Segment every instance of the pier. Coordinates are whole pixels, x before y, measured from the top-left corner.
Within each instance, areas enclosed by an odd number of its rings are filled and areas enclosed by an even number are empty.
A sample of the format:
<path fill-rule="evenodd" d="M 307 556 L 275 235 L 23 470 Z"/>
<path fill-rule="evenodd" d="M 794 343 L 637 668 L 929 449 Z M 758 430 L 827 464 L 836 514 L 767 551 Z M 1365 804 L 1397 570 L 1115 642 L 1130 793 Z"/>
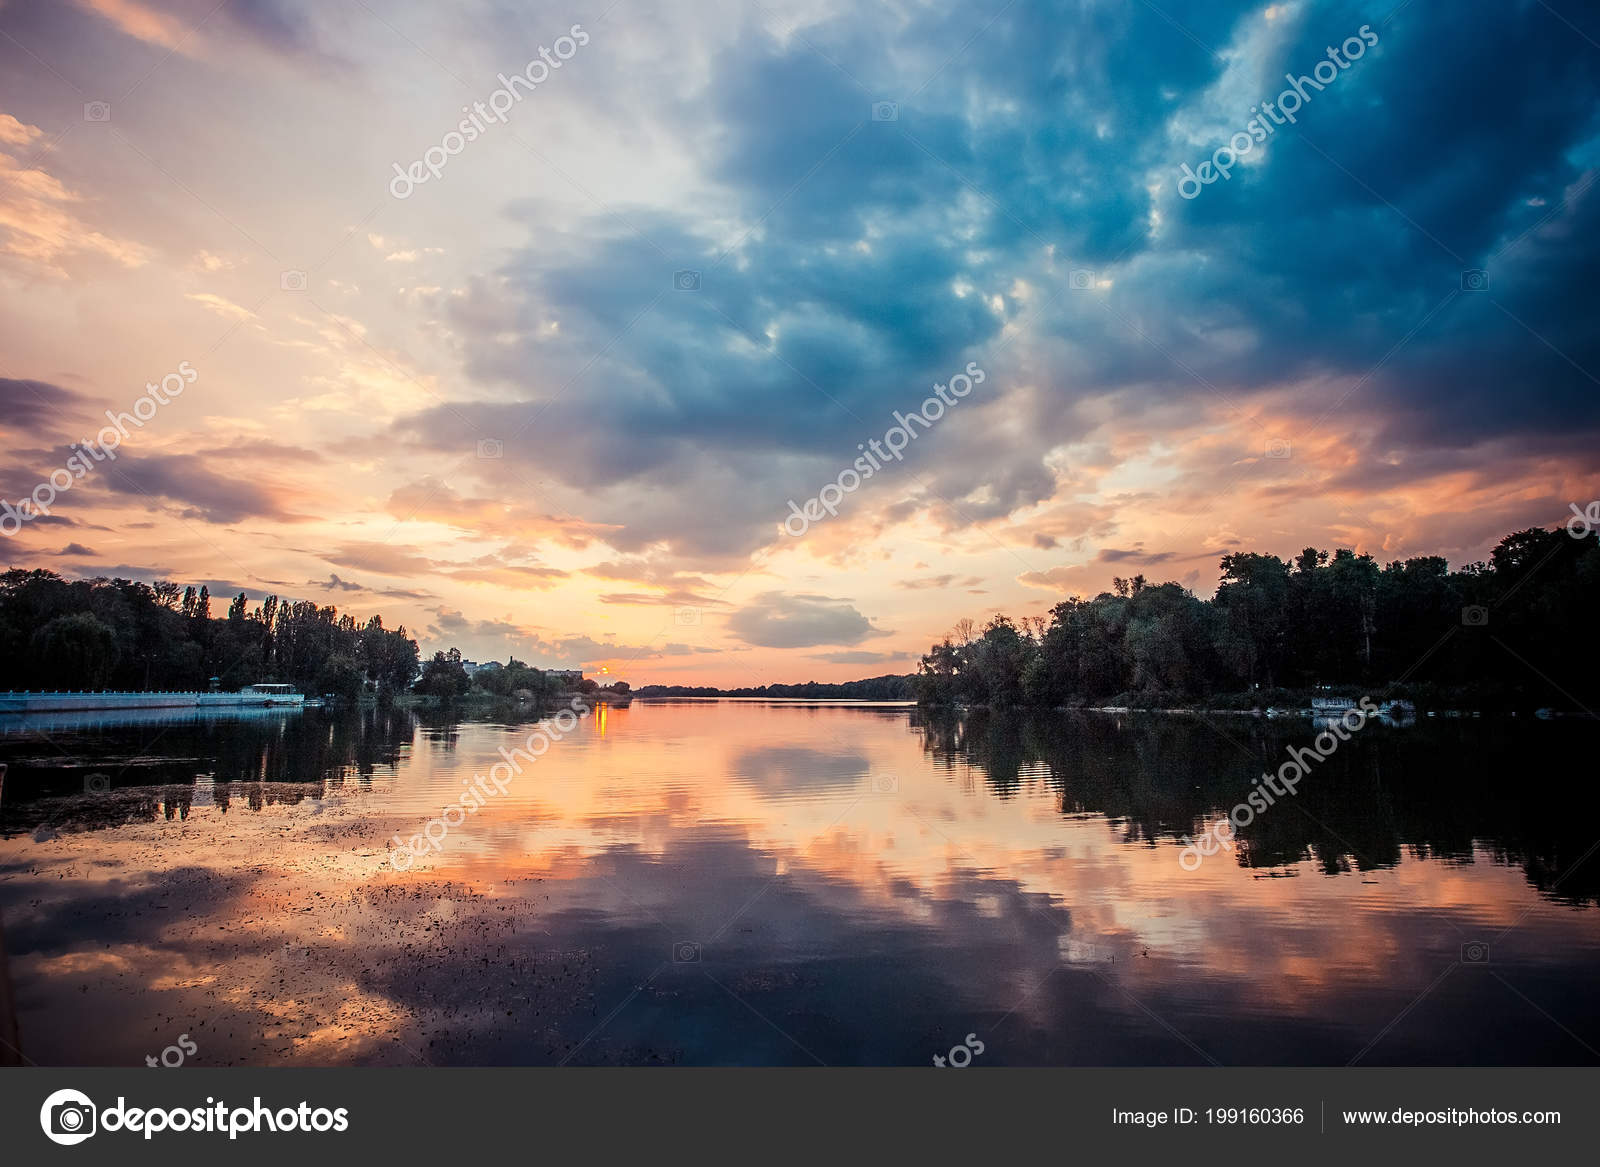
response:
<path fill-rule="evenodd" d="M 248 687 L 235 693 L 210 691 L 170 692 L 105 691 L 99 692 L 0 692 L 0 714 L 74 713 L 107 710 L 205 709 L 226 709 L 280 707 L 297 708 L 304 706 L 304 694 L 291 691 L 289 685 L 263 684 Z"/>

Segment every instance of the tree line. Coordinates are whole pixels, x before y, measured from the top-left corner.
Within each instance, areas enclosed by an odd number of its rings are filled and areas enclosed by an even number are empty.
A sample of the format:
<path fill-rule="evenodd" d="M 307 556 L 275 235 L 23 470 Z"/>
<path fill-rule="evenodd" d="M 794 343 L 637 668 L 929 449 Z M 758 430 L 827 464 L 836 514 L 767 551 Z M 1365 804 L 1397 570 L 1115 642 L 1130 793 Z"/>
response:
<path fill-rule="evenodd" d="M 232 599 L 221 617 L 213 616 L 209 587 L 103 578 L 68 581 L 49 571 L 13 569 L 0 575 L 0 690 L 69 690 L 204 691 L 214 676 L 226 692 L 257 683 L 285 683 L 304 693 L 354 698 L 369 694 L 388 698 L 408 691 L 449 702 L 476 692 L 498 698 L 549 700 L 566 688 L 557 677 L 512 658 L 504 666 L 491 662 L 469 678 L 459 649 L 437 652 L 425 664 L 404 625 L 391 631 L 376 614 L 363 623 L 335 607 L 268 596 L 252 608 L 242 591 Z M 586 680 L 579 687 L 591 693 L 599 686 Z"/>
<path fill-rule="evenodd" d="M 1191 703 L 1200 700 L 1262 705 L 1291 700 L 1293 691 L 1328 687 L 1371 690 L 1391 686 L 1428 700 L 1473 699 L 1480 707 L 1593 705 L 1600 700 L 1600 681 L 1576 646 L 1593 619 L 1594 603 L 1600 596 L 1600 541 L 1534 527 L 1505 536 L 1485 561 L 1452 570 L 1442 556 L 1417 557 L 1380 566 L 1370 555 L 1308 548 L 1289 561 L 1251 551 L 1223 555 L 1215 598 L 1203 601 L 1178 583 L 1149 584 L 1143 576 L 1114 580 L 1114 591 L 1087 598 L 1072 595 L 1043 616 L 1017 622 L 998 614 L 981 629 L 968 619 L 920 659 L 915 691 L 922 704 L 1038 705 Z"/>
<path fill-rule="evenodd" d="M 915 674 L 889 675 L 839 683 L 766 684 L 761 686 L 726 689 L 708 686 L 658 685 L 643 686 L 636 692 L 639 697 L 745 697 L 794 698 L 824 700 L 910 700 L 916 696 L 916 678 Z"/>
<path fill-rule="evenodd" d="M 568 690 L 567 682 L 550 672 L 532 667 L 512 656 L 506 663 L 487 662 L 469 676 L 460 649 L 453 647 L 447 651 L 438 651 L 423 665 L 421 675 L 414 685 L 415 693 L 449 702 L 473 696 L 510 700 L 549 702 Z M 582 693 L 594 693 L 601 688 L 598 682 L 585 678 L 574 686 Z M 626 694 L 631 687 L 625 682 L 617 682 L 606 687 L 611 692 Z"/>
<path fill-rule="evenodd" d="M 391 631 L 376 614 L 363 623 L 333 607 L 269 596 L 252 609 L 242 591 L 230 601 L 223 616 L 212 616 L 209 589 L 162 581 L 150 584 L 119 578 L 66 581 L 50 571 L 12 569 L 0 576 L 0 689 L 27 690 L 56 689 L 205 690 L 214 676 L 225 691 L 263 682 L 287 683 L 305 692 L 353 697 L 368 692 L 389 696 L 407 690 L 419 673 L 418 646 L 402 626 Z"/>

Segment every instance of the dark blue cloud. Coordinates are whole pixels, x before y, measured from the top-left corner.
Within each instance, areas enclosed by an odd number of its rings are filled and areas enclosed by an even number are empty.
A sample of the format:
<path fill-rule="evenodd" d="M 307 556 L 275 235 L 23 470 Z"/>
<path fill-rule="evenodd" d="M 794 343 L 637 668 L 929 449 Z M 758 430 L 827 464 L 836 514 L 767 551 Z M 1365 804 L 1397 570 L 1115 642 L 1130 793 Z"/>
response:
<path fill-rule="evenodd" d="M 1486 440 L 1567 452 L 1593 441 L 1600 338 L 1593 332 L 1597 147 L 1600 53 L 1538 4 L 1473 3 L 1450 10 L 1339 0 L 1285 6 L 1270 31 L 1257 5 L 1197 3 L 1055 4 L 852 11 L 778 35 L 752 20 L 693 94 L 654 111 L 699 157 L 722 201 L 705 213 L 656 211 L 595 219 L 592 233 L 553 239 L 533 205 L 515 206 L 534 241 L 454 310 L 474 378 L 514 390 L 513 400 L 456 403 L 411 417 L 399 429 L 422 445 L 459 449 L 478 436 L 500 436 L 561 482 L 590 491 L 621 546 L 736 556 L 770 539 L 787 497 L 807 497 L 886 423 L 970 357 L 991 368 L 993 399 L 968 405 L 930 437 L 905 473 L 936 497 L 963 500 L 950 522 L 985 521 L 1051 496 L 1056 480 L 1043 455 L 1108 420 L 1161 408 L 1169 421 L 1223 407 L 1247 416 L 1253 394 L 1304 383 L 1303 413 L 1359 409 L 1376 432 L 1368 456 L 1393 468 L 1416 450 L 1418 472 L 1470 464 Z M 1197 145 L 1183 127 L 1219 121 L 1233 127 L 1365 24 L 1381 41 L 1280 130 L 1251 164 L 1187 202 L 1174 189 L 1179 170 L 1223 142 Z M 1489 291 L 1462 291 L 1461 270 L 1488 268 Z M 1070 271 L 1095 270 L 1111 286 L 1072 290 Z M 675 269 L 699 271 L 697 291 L 673 287 Z M 897 102 L 896 120 L 873 120 L 874 100 Z"/>

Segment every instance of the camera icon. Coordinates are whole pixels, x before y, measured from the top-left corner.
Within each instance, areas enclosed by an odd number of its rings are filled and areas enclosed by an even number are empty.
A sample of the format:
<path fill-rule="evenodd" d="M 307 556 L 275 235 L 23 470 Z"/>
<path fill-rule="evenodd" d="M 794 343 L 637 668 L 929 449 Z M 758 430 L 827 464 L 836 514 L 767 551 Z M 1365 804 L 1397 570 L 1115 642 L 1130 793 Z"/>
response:
<path fill-rule="evenodd" d="M 304 271 L 290 270 L 280 273 L 280 288 L 285 291 L 299 293 L 307 290 L 307 276 Z"/>
<path fill-rule="evenodd" d="M 1098 282 L 1098 277 L 1096 272 L 1086 269 L 1072 269 L 1069 274 L 1069 288 L 1074 291 L 1085 291 L 1094 289 Z"/>
<path fill-rule="evenodd" d="M 674 272 L 673 285 L 676 290 L 687 291 L 698 291 L 701 287 L 701 274 L 698 270 L 685 269 Z"/>
<path fill-rule="evenodd" d="M 1462 608 L 1462 625 L 1469 627 L 1482 627 L 1487 625 L 1489 621 L 1489 613 L 1487 608 L 1479 605 L 1470 605 Z"/>
<path fill-rule="evenodd" d="M 1465 292 L 1485 292 L 1489 290 L 1490 283 L 1489 274 L 1485 269 L 1466 269 L 1461 272 L 1460 283 L 1461 290 Z"/>
<path fill-rule="evenodd" d="M 1488 964 L 1490 953 L 1489 946 L 1482 942 L 1466 942 L 1461 947 L 1461 964 Z"/>
<path fill-rule="evenodd" d="M 885 775 L 881 774 L 872 776 L 870 783 L 870 790 L 876 794 L 890 794 L 898 792 L 899 787 L 898 778 L 893 775 Z"/>
<path fill-rule="evenodd" d="M 1291 457 L 1292 449 L 1290 441 L 1286 439 L 1271 439 L 1265 445 L 1264 454 L 1267 459 L 1286 460 Z"/>
<path fill-rule="evenodd" d="M 703 614 L 701 608 L 690 606 L 682 606 L 675 609 L 674 615 L 675 623 L 680 626 L 697 626 L 702 624 Z"/>
<path fill-rule="evenodd" d="M 97 1109 L 93 1101 L 79 1091 L 64 1089 L 53 1092 L 45 1101 L 40 1112 L 41 1126 L 45 1134 L 52 1142 L 62 1145 L 75 1145 L 94 1135 L 97 1129 Z"/>
<path fill-rule="evenodd" d="M 495 438 L 487 438 L 476 441 L 476 457 L 481 460 L 497 460 L 503 458 L 503 441 Z"/>
<path fill-rule="evenodd" d="M 109 776 L 103 773 L 94 773 L 86 776 L 84 780 L 84 794 L 103 795 L 110 792 L 111 785 Z"/>
<path fill-rule="evenodd" d="M 884 122 L 899 121 L 899 107 L 897 103 L 889 101 L 878 101 L 871 104 L 871 117 L 873 121 Z"/>
<path fill-rule="evenodd" d="M 95 1132 L 96 1115 L 92 1106 L 85 1106 L 79 1103 L 65 1102 L 53 1108 L 51 1119 L 52 1132 L 56 1134 L 89 1136 Z"/>
<path fill-rule="evenodd" d="M 92 101 L 84 104 L 83 109 L 83 121 L 88 122 L 109 122 L 111 118 L 111 104 L 103 101 Z"/>
<path fill-rule="evenodd" d="M 702 959 L 702 948 L 700 944 L 695 942 L 678 942 L 673 945 L 673 962 L 678 963 L 700 963 Z"/>

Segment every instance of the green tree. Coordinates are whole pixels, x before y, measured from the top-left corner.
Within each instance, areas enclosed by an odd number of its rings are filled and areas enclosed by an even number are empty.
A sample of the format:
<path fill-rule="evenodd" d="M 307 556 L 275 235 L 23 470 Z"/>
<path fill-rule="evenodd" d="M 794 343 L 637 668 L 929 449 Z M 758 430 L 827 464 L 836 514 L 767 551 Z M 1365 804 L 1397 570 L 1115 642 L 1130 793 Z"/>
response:
<path fill-rule="evenodd" d="M 120 656 L 115 634 L 112 628 L 87 611 L 55 617 L 38 629 L 31 638 L 35 670 L 43 682 L 51 687 L 101 689 L 106 686 Z"/>
<path fill-rule="evenodd" d="M 1224 555 L 1221 561 L 1222 578 L 1215 600 L 1224 617 L 1217 645 L 1225 661 L 1250 684 L 1263 683 L 1272 687 L 1283 674 L 1285 631 L 1287 627 L 1288 567 L 1279 557 L 1243 552 Z"/>
<path fill-rule="evenodd" d="M 422 673 L 414 688 L 417 693 L 445 700 L 453 700 L 465 695 L 472 687 L 471 680 L 466 673 L 459 649 L 452 648 L 447 652 L 439 651 L 423 666 Z"/>
<path fill-rule="evenodd" d="M 998 614 L 989 623 L 971 651 L 968 672 L 975 680 L 977 699 L 992 706 L 1004 707 L 1021 703 L 1023 675 L 1036 648 L 1030 640 L 1023 635 L 1009 618 Z"/>
<path fill-rule="evenodd" d="M 335 654 L 327 657 L 318 670 L 315 680 L 315 692 L 350 700 L 360 697 L 364 684 L 364 674 L 354 658 L 343 654 Z"/>

